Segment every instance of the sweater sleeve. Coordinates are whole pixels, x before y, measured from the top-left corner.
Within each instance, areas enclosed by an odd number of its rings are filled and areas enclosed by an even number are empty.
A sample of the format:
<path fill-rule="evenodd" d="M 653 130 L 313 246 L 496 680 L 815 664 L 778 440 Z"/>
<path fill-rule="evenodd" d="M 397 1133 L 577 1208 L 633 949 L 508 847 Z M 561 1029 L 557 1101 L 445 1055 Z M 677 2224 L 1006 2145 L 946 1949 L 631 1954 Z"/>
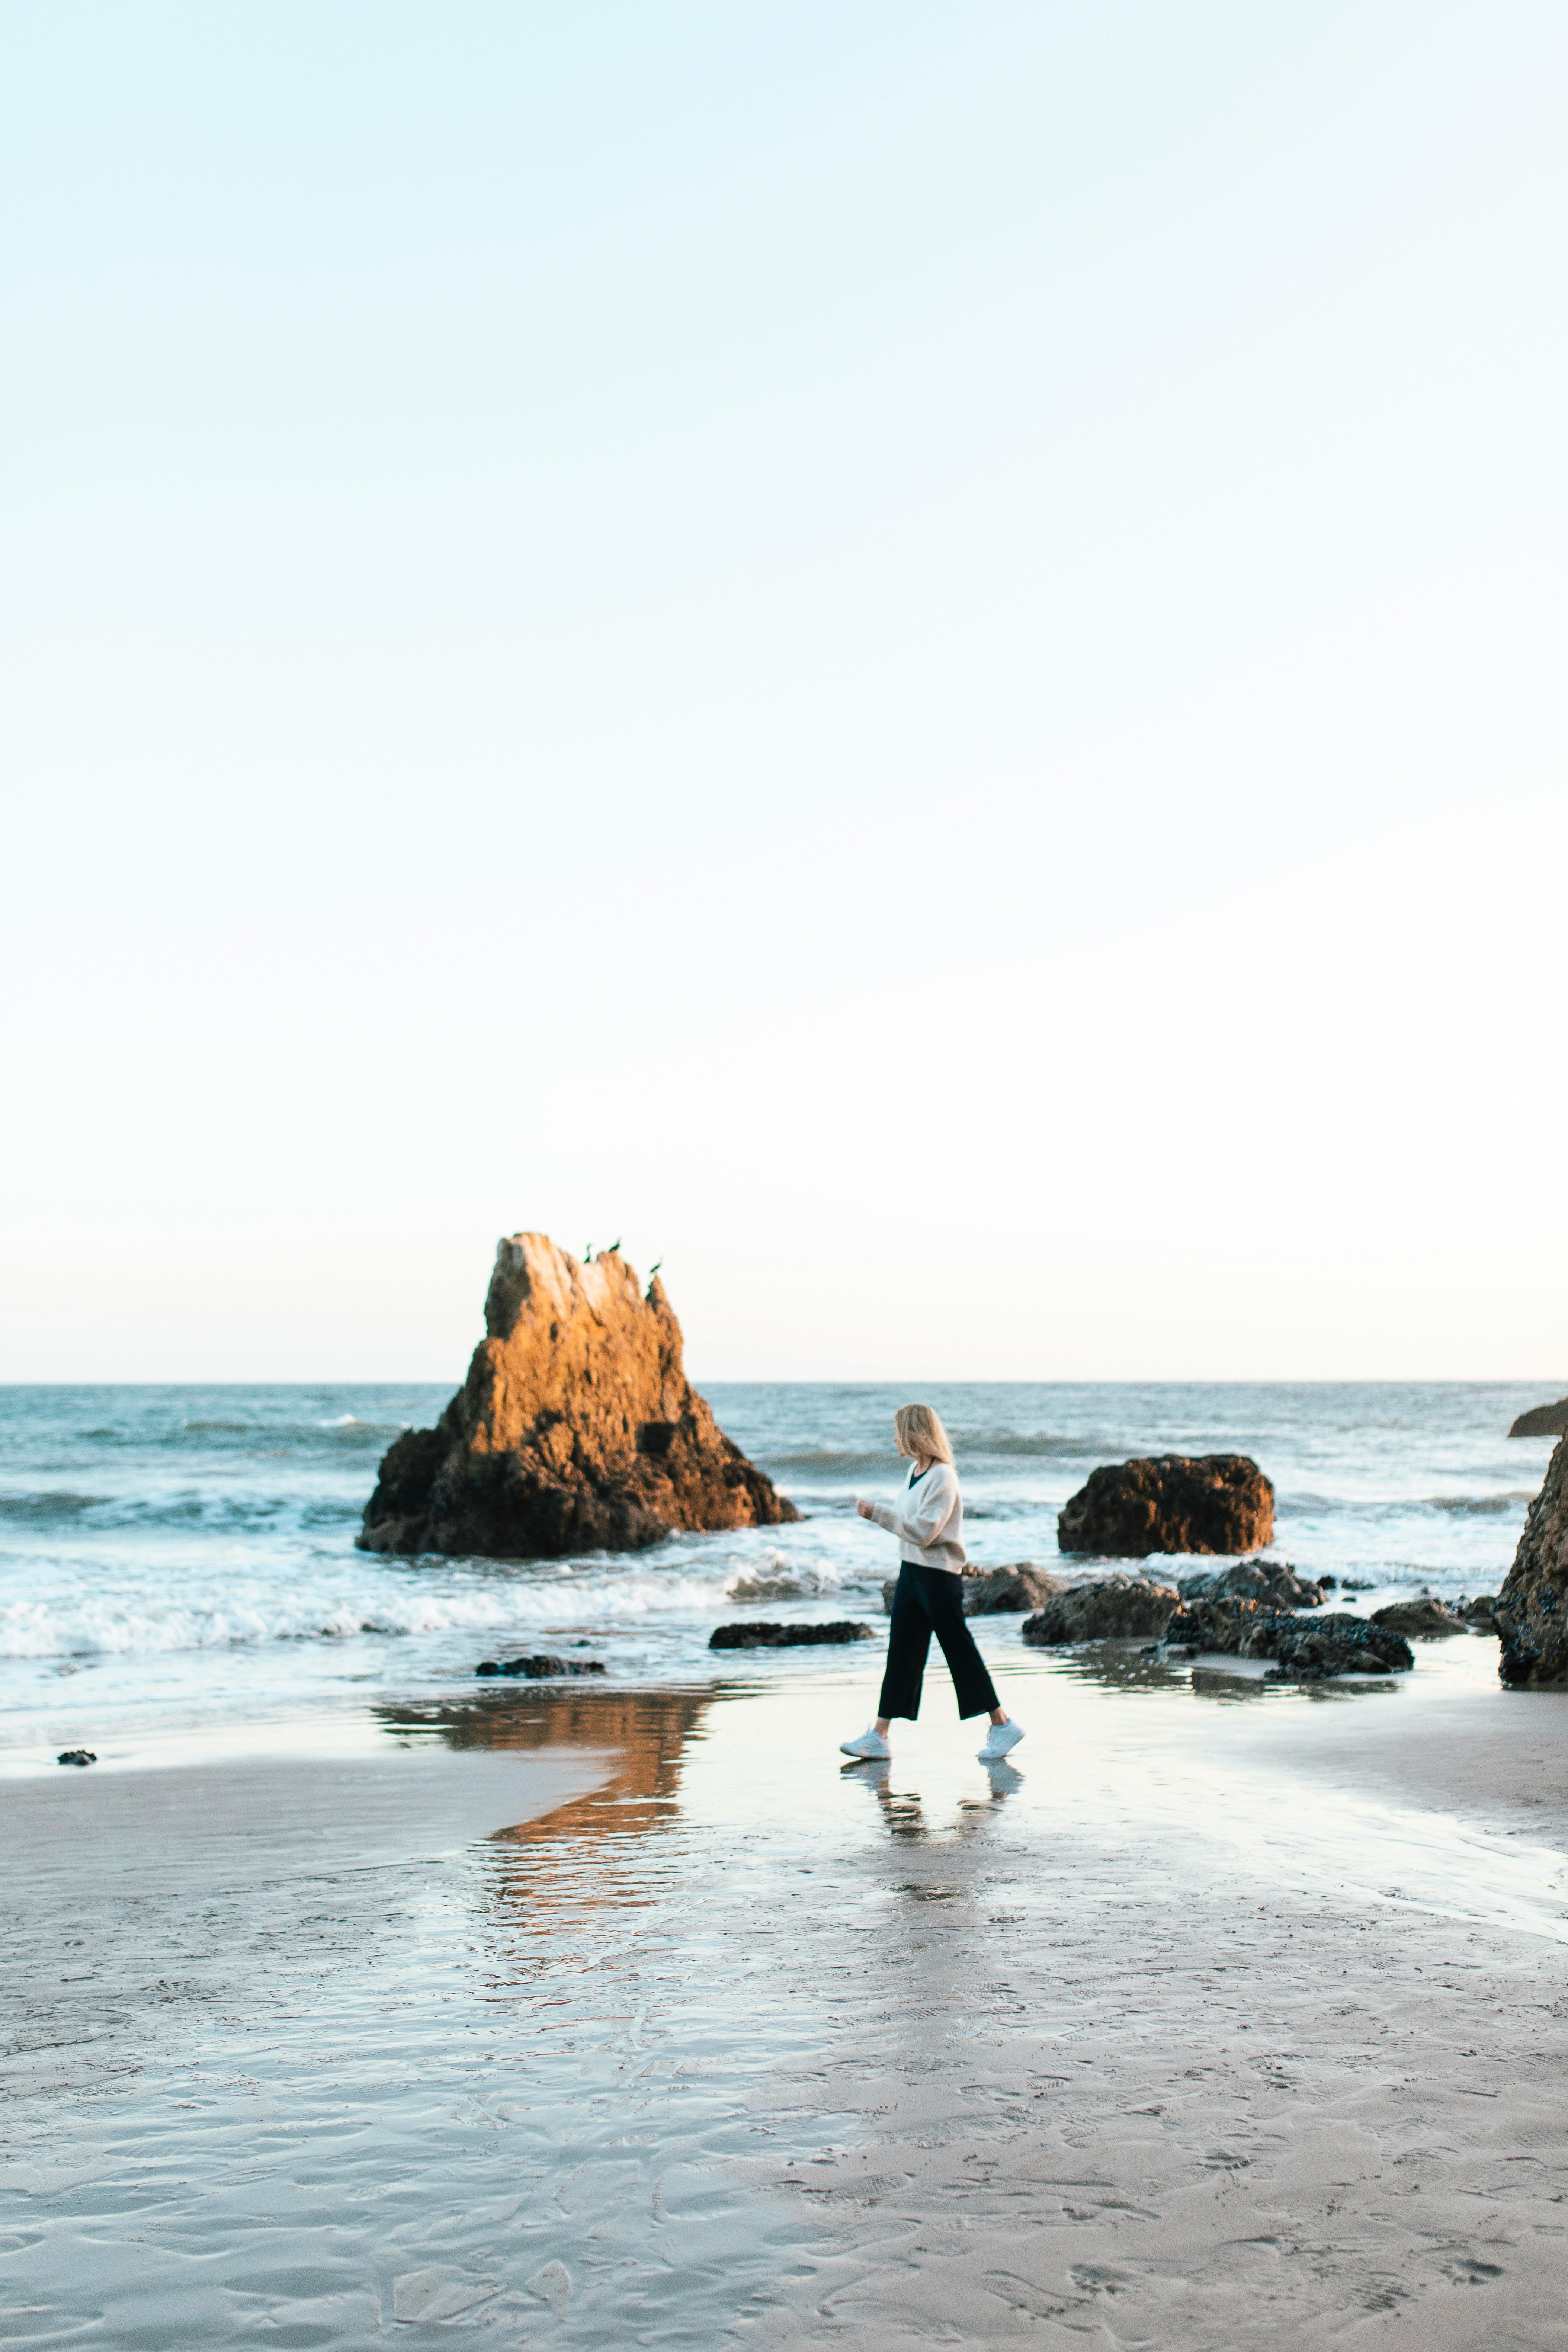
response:
<path fill-rule="evenodd" d="M 873 1521 L 900 1539 L 926 1549 L 938 1539 L 953 1515 L 958 1500 L 956 1475 L 945 1465 L 941 1466 L 944 1475 L 931 1479 L 914 1509 L 903 1511 L 881 1504 L 872 1505 Z"/>

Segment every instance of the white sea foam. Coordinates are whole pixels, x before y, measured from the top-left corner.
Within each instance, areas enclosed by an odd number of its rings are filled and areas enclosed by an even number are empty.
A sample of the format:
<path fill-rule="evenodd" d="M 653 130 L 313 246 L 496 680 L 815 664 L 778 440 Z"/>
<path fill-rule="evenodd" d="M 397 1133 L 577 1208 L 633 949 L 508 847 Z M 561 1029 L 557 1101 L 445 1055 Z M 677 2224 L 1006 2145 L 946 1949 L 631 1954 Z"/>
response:
<path fill-rule="evenodd" d="M 32 1658 L 157 1654 L 289 1642 L 426 1634 L 452 1629 L 537 1631 L 588 1623 L 623 1623 L 711 1612 L 726 1593 L 722 1579 L 633 1574 L 617 1576 L 566 1577 L 512 1582 L 491 1579 L 464 1586 L 400 1583 L 279 1588 L 232 1582 L 221 1601 L 154 1602 L 143 1598 L 79 1597 L 70 1601 L 17 1601 L 0 1608 L 0 1657 Z"/>
<path fill-rule="evenodd" d="M 831 1562 L 804 1562 L 773 1549 L 731 1579 L 723 1588 L 726 1597 L 736 1601 L 811 1596 L 841 1589 L 847 1582 L 856 1580 L 854 1574 Z"/>

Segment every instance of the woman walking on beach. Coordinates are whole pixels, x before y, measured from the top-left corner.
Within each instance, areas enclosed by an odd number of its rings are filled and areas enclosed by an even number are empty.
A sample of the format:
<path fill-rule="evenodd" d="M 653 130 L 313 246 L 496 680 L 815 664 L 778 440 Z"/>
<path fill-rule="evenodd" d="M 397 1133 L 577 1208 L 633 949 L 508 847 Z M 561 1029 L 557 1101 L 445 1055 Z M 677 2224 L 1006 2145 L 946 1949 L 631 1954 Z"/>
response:
<path fill-rule="evenodd" d="M 1002 1707 L 963 1612 L 962 1570 L 967 1560 L 963 1540 L 963 1504 L 950 1442 L 938 1414 L 929 1406 L 911 1402 L 898 1409 L 894 1423 L 897 1452 L 911 1463 L 901 1509 L 857 1499 L 857 1512 L 891 1532 L 899 1540 L 900 1564 L 891 1615 L 889 1648 L 878 1717 L 859 1738 L 841 1743 L 841 1752 L 859 1759 L 882 1759 L 890 1755 L 888 1736 L 892 1717 L 917 1717 L 924 1668 L 933 1631 L 952 1673 L 961 1719 L 989 1711 L 991 1728 L 979 1754 L 981 1761 L 998 1761 L 1025 1736 Z"/>

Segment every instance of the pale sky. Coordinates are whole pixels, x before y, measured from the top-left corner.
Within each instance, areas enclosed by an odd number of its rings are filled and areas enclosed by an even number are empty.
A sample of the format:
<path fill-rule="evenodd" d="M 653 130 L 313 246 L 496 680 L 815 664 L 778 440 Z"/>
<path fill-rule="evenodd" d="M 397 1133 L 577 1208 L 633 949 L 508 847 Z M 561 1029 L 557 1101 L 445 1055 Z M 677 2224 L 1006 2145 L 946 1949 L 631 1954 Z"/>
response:
<path fill-rule="evenodd" d="M 698 1377 L 1530 1377 L 1568 1385 L 1562 1004 L 1568 823 L 1564 656 L 1568 17 L 1559 5 L 845 0 L 666 5 L 14 0 L 0 17 L 0 462 L 5 477 L 3 764 L 6 811 L 1 1379 L 458 1378 L 475 1337 L 496 1235 L 523 1226 L 660 1258 Z"/>

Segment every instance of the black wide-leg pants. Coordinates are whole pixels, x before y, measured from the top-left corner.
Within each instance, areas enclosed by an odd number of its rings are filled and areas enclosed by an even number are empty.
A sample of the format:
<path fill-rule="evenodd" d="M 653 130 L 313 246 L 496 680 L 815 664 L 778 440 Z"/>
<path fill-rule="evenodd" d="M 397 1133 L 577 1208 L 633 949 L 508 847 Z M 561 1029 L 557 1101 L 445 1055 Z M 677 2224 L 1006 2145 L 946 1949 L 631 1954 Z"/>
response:
<path fill-rule="evenodd" d="M 989 1673 L 978 1651 L 963 1612 L 961 1575 L 903 1561 L 900 1566 L 893 1603 L 888 1656 L 878 1711 L 879 1717 L 917 1717 L 931 1634 L 935 1633 L 952 1675 L 961 1719 L 998 1708 L 999 1703 Z"/>

